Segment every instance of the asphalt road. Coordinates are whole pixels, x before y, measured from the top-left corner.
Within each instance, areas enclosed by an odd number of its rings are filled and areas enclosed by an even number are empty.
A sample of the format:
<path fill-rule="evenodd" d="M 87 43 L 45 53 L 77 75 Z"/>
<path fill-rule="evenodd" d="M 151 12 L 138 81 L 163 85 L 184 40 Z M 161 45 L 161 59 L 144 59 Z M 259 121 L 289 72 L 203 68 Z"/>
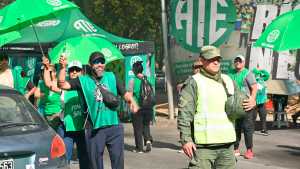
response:
<path fill-rule="evenodd" d="M 149 153 L 138 154 L 132 152 L 134 145 L 134 141 L 132 127 L 129 123 L 124 124 L 125 128 L 125 169 L 183 169 L 187 168 L 188 158 L 183 154 L 178 152 L 180 148 L 178 141 L 178 133 L 176 127 L 176 120 L 171 121 L 163 116 L 157 118 L 157 122 L 152 127 L 152 134 L 154 138 L 153 150 Z M 290 129 L 271 129 L 270 132 L 271 135 L 267 136 L 260 135 L 257 131 L 254 136 L 254 149 L 255 157 L 251 160 L 244 159 L 243 156 L 238 157 L 237 168 L 240 169 L 300 169 L 300 129 Z M 107 151 L 105 154 L 105 169 L 110 169 L 110 164 Z M 78 164 L 71 164 L 71 168 L 78 169 Z M 243 141 L 241 145 L 244 147 Z M 242 152 L 245 150 L 242 147 Z"/>

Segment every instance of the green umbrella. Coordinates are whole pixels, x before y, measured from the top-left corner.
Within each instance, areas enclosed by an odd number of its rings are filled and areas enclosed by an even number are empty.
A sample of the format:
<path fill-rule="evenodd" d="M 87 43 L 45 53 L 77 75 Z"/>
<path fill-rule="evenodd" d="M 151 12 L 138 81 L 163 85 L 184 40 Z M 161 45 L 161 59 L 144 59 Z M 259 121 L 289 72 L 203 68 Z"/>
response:
<path fill-rule="evenodd" d="M 0 35 L 0 47 L 8 43 L 17 39 L 21 38 L 21 34 L 19 32 L 15 31 L 11 32 Z"/>
<path fill-rule="evenodd" d="M 270 48 L 274 50 L 280 51 L 285 50 L 291 50 L 300 48 L 300 40 L 299 42 L 300 34 L 300 30 L 299 32 L 300 24 L 300 10 L 296 10 L 285 13 L 276 18 L 267 26 L 265 30 L 256 42 L 255 46 L 259 47 Z"/>
<path fill-rule="evenodd" d="M 65 11 L 70 9 L 77 8 L 77 6 L 71 2 L 70 2 L 66 0 L 17 0 L 0 10 L 0 34 L 6 33 L 12 31 L 19 30 L 26 27 L 38 22 L 41 21 L 58 16 L 61 12 Z"/>
<path fill-rule="evenodd" d="M 51 62 L 54 63 L 58 63 L 60 57 L 62 53 L 65 53 L 69 61 L 77 60 L 83 63 L 84 64 L 88 64 L 89 57 L 91 53 L 98 51 L 104 54 L 106 60 L 106 64 L 116 60 L 123 59 L 124 57 L 118 48 L 110 42 L 102 38 L 98 37 L 84 36 L 79 36 L 81 37 L 76 37 L 67 39 L 61 42 L 52 49 L 49 54 Z"/>
<path fill-rule="evenodd" d="M 62 12 L 72 9 L 77 8 L 76 5 L 66 0 L 17 0 L 0 10 L 0 34 L 2 34 L 13 31 L 20 30 L 31 25 L 33 29 L 43 56 L 45 55 L 43 51 L 37 34 L 35 28 L 34 23 L 36 23 L 48 19 L 57 17 Z"/>

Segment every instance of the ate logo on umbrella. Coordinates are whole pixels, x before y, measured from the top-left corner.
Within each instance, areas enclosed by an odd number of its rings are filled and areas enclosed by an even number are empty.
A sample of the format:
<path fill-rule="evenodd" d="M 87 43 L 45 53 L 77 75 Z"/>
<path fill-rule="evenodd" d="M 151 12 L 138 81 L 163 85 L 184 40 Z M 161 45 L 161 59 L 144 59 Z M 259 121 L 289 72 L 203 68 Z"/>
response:
<path fill-rule="evenodd" d="M 55 7 L 60 6 L 62 5 L 62 2 L 59 0 L 47 0 L 47 3 L 53 6 L 57 6 Z"/>
<path fill-rule="evenodd" d="M 105 56 L 109 57 L 112 57 L 112 53 L 108 48 L 104 48 L 101 50 L 101 54 L 102 52 Z"/>
<path fill-rule="evenodd" d="M 0 16 L 0 22 L 1 24 L 3 20 L 3 16 Z"/>
<path fill-rule="evenodd" d="M 272 33 L 271 31 L 267 37 L 267 42 L 271 43 L 277 40 L 280 34 L 280 32 L 277 28 L 276 30 L 273 30 Z"/>

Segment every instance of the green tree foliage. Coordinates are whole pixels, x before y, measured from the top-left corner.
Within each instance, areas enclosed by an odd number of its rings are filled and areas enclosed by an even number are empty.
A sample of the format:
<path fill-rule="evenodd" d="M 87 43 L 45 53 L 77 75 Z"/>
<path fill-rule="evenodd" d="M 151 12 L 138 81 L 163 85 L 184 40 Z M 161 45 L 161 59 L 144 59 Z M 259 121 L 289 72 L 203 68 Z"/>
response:
<path fill-rule="evenodd" d="M 163 49 L 162 44 L 161 9 L 161 0 L 75 0 L 74 2 L 81 7 L 81 9 L 93 22 L 107 31 L 119 36 L 128 38 L 132 39 L 136 39 L 148 41 L 154 41 L 156 50 L 156 57 L 157 61 L 161 62 L 162 50 Z"/>

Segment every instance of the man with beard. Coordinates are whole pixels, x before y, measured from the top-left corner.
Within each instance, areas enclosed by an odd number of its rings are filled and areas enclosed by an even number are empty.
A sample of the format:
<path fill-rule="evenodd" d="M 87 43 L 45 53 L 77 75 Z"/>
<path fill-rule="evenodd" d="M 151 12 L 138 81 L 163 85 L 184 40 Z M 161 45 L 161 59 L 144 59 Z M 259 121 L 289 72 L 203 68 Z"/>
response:
<path fill-rule="evenodd" d="M 103 54 L 99 52 L 93 52 L 89 58 L 89 66 L 91 67 L 91 71 L 87 75 L 83 75 L 78 78 L 66 81 L 65 78 L 67 61 L 67 57 L 61 56 L 60 61 L 61 70 L 60 70 L 58 83 L 60 88 L 66 90 L 77 90 L 82 99 L 84 110 L 88 111 L 85 125 L 86 131 L 86 143 L 91 166 L 92 169 L 103 169 L 103 155 L 105 146 L 107 146 L 111 161 L 111 165 L 112 169 L 124 169 L 124 133 L 122 124 L 119 121 L 117 111 L 110 108 L 103 102 L 103 97 L 104 97 L 99 89 L 98 84 L 99 84 L 106 89 L 115 95 L 119 94 L 126 100 L 133 112 L 137 112 L 137 106 L 132 99 L 132 95 L 128 92 L 125 91 L 124 87 L 116 77 L 113 72 L 109 72 L 105 71 L 105 59 Z"/>

